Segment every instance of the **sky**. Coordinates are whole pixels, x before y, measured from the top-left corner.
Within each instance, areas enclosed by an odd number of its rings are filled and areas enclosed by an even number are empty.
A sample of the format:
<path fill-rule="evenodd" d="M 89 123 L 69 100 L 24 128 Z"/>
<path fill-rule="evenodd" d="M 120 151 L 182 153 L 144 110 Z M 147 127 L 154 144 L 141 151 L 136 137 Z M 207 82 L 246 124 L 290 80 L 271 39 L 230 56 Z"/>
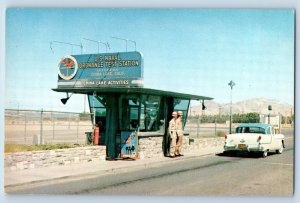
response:
<path fill-rule="evenodd" d="M 111 49 L 107 52 L 122 52 L 126 50 L 124 41 L 110 38 L 114 36 L 136 41 L 137 49 L 144 55 L 144 87 L 212 97 L 217 103 L 230 103 L 230 88 L 228 84 L 232 79 L 236 84 L 233 88 L 233 102 L 256 98 L 263 98 L 274 99 L 293 105 L 294 101 L 294 11 L 278 9 L 274 10 L 233 9 L 131 9 L 21 9 L 14 8 L 6 10 L 6 59 L 5 86 L 5 108 L 36 109 L 83 112 L 85 98 L 81 95 L 73 95 L 65 106 L 60 101 L 66 94 L 55 92 L 51 89 L 57 87 L 58 63 L 63 56 L 71 54 L 81 54 L 80 47 L 60 44 L 54 44 L 50 50 L 50 41 L 58 41 L 83 45 L 83 53 L 97 53 L 97 44 L 84 40 L 86 38 L 109 43 Z M 128 43 L 128 51 L 134 51 L 134 43 Z M 100 46 L 100 52 L 105 52 L 105 46 Z"/>

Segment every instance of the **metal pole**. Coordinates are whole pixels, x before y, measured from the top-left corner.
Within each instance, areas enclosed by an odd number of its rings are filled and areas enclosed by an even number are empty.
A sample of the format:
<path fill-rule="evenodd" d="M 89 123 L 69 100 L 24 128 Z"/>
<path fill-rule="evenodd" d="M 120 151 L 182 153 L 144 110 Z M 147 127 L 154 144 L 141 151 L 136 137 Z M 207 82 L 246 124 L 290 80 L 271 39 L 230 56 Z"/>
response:
<path fill-rule="evenodd" d="M 105 44 L 106 50 L 106 54 L 108 49 L 108 44 L 104 43 L 99 41 L 99 43 L 103 44 L 104 46 Z"/>
<path fill-rule="evenodd" d="M 230 96 L 230 121 L 229 134 L 231 134 L 232 130 L 232 91 L 233 87 L 235 84 L 232 80 L 227 84 L 229 85 L 231 89 Z"/>
<path fill-rule="evenodd" d="M 43 144 L 43 109 L 41 109 L 40 124 L 40 143 L 38 144 Z"/>
<path fill-rule="evenodd" d="M 90 39 L 86 38 L 82 38 L 85 40 L 97 43 L 98 47 L 98 53 L 100 53 L 100 48 L 99 47 L 100 43 L 104 45 L 105 45 L 106 49 L 106 54 L 107 52 L 107 48 L 108 48 L 106 43 L 104 43 L 100 41 Z"/>
<path fill-rule="evenodd" d="M 80 47 L 81 51 L 81 55 L 83 51 L 83 47 L 81 43 L 80 45 L 76 44 L 70 43 L 58 41 L 51 41 L 50 44 L 50 48 L 53 52 L 52 45 L 54 43 L 63 44 L 72 46 L 72 55 L 73 53 L 73 46 L 75 46 Z"/>
<path fill-rule="evenodd" d="M 93 115 L 94 113 L 93 120 L 93 128 L 94 130 L 96 119 L 96 110 L 94 104 L 96 94 L 94 91 L 93 96 Z"/>
<path fill-rule="evenodd" d="M 135 47 L 135 52 L 136 50 L 136 42 L 132 40 L 128 40 L 128 41 L 133 42 Z"/>
<path fill-rule="evenodd" d="M 231 134 L 232 122 L 232 89 L 231 87 L 230 101 L 230 123 L 229 130 L 229 134 Z"/>
<path fill-rule="evenodd" d="M 124 40 L 126 43 L 126 53 L 127 51 L 127 43 L 128 39 L 124 39 L 119 37 L 110 37 L 115 39 Z"/>
<path fill-rule="evenodd" d="M 113 35 L 111 38 L 122 40 L 126 42 L 126 51 L 127 53 L 127 49 L 128 41 L 133 42 L 135 46 L 135 52 L 136 50 L 136 42 L 132 40 L 121 38 L 117 37 L 113 37 Z"/>
<path fill-rule="evenodd" d="M 269 114 L 268 117 L 268 124 L 270 124 L 270 115 L 272 108 L 272 106 L 270 105 L 268 105 Z"/>

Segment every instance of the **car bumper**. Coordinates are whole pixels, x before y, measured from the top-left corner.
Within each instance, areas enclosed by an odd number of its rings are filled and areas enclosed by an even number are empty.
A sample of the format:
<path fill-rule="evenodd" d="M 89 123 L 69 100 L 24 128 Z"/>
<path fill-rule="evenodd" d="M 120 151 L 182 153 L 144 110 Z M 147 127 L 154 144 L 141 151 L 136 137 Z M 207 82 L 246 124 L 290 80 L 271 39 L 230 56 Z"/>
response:
<path fill-rule="evenodd" d="M 224 145 L 224 151 L 241 151 L 248 152 L 246 151 L 251 152 L 260 152 L 264 151 L 264 147 L 260 145 L 243 145 L 242 147 L 238 145 Z"/>

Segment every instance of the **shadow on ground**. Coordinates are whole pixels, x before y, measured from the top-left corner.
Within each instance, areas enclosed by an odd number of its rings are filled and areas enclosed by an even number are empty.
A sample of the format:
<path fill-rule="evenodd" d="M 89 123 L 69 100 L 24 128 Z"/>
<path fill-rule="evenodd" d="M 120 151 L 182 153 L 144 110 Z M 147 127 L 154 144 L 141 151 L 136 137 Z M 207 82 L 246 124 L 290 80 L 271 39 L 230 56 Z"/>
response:
<path fill-rule="evenodd" d="M 225 157 L 229 157 L 246 158 L 263 158 L 261 153 L 247 152 L 224 152 L 216 154 L 216 156 Z M 268 156 L 272 156 L 277 153 L 270 152 L 269 151 Z"/>

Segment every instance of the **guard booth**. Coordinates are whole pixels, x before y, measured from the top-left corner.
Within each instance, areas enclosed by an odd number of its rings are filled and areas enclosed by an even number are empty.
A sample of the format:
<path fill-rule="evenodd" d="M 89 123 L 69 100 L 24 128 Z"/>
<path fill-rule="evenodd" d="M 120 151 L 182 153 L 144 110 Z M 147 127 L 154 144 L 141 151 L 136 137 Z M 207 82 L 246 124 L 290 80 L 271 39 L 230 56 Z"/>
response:
<path fill-rule="evenodd" d="M 106 160 L 112 160 L 122 158 L 126 158 L 126 154 L 134 155 L 129 158 L 138 158 L 138 143 L 137 136 L 149 135 L 154 136 L 162 136 L 163 140 L 161 149 L 166 157 L 169 152 L 168 124 L 171 119 L 171 115 L 173 111 L 183 111 L 183 125 L 185 126 L 190 100 L 199 100 L 203 101 L 213 99 L 208 97 L 152 89 L 143 87 L 143 58 L 141 53 L 137 52 L 120 52 L 118 53 L 112 53 L 90 54 L 66 56 L 61 59 L 58 66 L 58 87 L 52 90 L 59 92 L 66 92 L 68 97 L 61 100 L 65 104 L 72 94 L 85 94 L 88 96 L 90 111 L 92 114 L 93 125 L 98 124 L 100 127 L 100 144 L 106 145 Z M 126 145 L 134 141 L 134 145 Z"/>

